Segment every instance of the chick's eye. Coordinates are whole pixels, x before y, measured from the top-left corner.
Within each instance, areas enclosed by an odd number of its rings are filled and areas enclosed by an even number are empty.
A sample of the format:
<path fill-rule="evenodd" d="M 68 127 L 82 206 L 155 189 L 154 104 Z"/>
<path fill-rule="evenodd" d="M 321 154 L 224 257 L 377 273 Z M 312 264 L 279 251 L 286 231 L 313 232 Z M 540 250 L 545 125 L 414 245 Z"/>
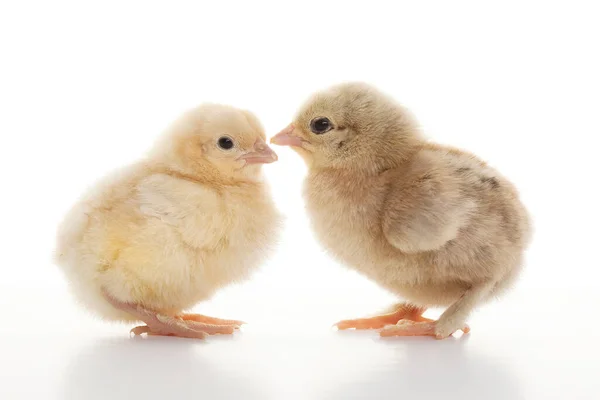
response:
<path fill-rule="evenodd" d="M 221 149 L 228 150 L 232 149 L 234 146 L 234 144 L 231 138 L 227 137 L 224 136 L 219 138 L 217 144 L 218 142 L 218 145 Z"/>
<path fill-rule="evenodd" d="M 311 121 L 310 126 L 311 131 L 316 134 L 322 134 L 332 129 L 333 127 L 332 123 L 331 122 L 328 118 L 322 117 L 317 117 Z"/>

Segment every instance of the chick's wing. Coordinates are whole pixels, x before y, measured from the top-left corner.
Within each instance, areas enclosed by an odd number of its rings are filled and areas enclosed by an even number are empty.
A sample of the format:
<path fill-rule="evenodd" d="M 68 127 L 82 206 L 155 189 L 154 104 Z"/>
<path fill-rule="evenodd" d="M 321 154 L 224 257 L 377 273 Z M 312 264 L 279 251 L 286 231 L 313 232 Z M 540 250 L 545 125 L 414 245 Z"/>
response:
<path fill-rule="evenodd" d="M 143 215 L 169 225 L 178 230 L 185 242 L 189 245 L 196 247 L 204 247 L 215 241 L 225 227 L 222 215 L 219 211 L 219 198 L 216 192 L 197 183 L 161 174 L 155 174 L 141 181 L 137 188 L 137 199 L 140 211 Z"/>
<path fill-rule="evenodd" d="M 384 235 L 390 243 L 401 251 L 408 253 L 415 253 L 436 250 L 444 246 L 447 242 L 456 238 L 461 228 L 465 227 L 468 223 L 472 212 L 476 207 L 476 203 L 462 194 L 459 182 L 444 174 L 433 171 L 424 173 L 411 179 L 393 183 L 389 191 L 384 205 L 382 222 Z"/>

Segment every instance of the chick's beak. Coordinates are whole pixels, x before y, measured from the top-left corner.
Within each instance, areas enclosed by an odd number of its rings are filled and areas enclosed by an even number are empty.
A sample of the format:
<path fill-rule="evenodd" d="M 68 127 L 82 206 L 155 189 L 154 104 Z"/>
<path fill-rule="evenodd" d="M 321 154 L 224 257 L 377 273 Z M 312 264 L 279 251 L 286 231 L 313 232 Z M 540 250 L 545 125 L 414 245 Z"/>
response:
<path fill-rule="evenodd" d="M 270 142 L 277 145 L 284 146 L 291 146 L 302 147 L 302 139 L 294 134 L 294 125 L 290 124 L 280 132 L 271 138 Z"/>
<path fill-rule="evenodd" d="M 239 159 L 245 160 L 247 164 L 272 163 L 278 160 L 277 154 L 261 139 L 257 139 L 254 145 L 253 150 L 239 157 Z"/>

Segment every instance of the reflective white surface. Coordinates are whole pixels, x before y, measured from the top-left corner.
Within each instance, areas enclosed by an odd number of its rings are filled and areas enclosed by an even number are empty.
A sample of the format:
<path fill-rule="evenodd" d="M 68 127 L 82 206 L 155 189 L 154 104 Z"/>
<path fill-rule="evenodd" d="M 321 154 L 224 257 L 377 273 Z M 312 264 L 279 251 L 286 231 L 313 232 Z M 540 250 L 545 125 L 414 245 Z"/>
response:
<path fill-rule="evenodd" d="M 0 399 L 146 399 L 196 398 L 219 399 L 390 399 L 404 398 L 487 399 L 597 399 L 600 388 L 597 363 L 600 358 L 598 325 L 586 310 L 598 305 L 599 296 L 590 292 L 555 293 L 541 290 L 527 293 L 516 292 L 504 301 L 484 307 L 471 320 L 471 335 L 439 341 L 427 338 L 379 338 L 375 332 L 335 331 L 328 329 L 328 323 L 335 322 L 334 309 L 352 315 L 352 305 L 329 307 L 318 304 L 326 298 L 311 297 L 302 308 L 295 301 L 283 298 L 279 304 L 259 304 L 266 298 L 258 296 L 237 306 L 222 298 L 200 309 L 208 314 L 227 309 L 224 317 L 254 317 L 250 324 L 232 337 L 214 336 L 205 341 L 154 337 L 128 337 L 128 326 L 104 324 L 78 312 L 60 292 L 18 293 L 11 297 L 22 301 L 4 315 L 0 333 Z"/>

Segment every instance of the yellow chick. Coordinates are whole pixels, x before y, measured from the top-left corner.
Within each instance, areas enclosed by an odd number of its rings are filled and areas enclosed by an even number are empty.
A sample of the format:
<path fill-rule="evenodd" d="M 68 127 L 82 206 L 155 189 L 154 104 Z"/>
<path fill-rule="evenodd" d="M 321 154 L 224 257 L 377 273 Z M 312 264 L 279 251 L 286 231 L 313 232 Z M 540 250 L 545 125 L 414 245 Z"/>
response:
<path fill-rule="evenodd" d="M 317 93 L 302 107 L 293 123 L 270 140 L 275 144 L 291 146 L 307 163 L 309 170 L 304 185 L 304 196 L 313 229 L 320 242 L 335 258 L 407 301 L 393 307 L 393 312 L 375 317 L 341 321 L 336 324 L 339 329 L 380 329 L 381 336 L 411 336 L 426 335 L 444 339 L 458 330 L 468 332 L 467 317 L 477 305 L 502 293 L 515 281 L 522 269 L 523 255 L 531 237 L 529 217 L 512 184 L 481 160 L 464 151 L 424 141 L 411 115 L 394 101 L 371 86 L 361 83 L 344 83 Z M 448 307 L 439 319 L 434 321 L 421 316 L 428 307 Z"/>
<path fill-rule="evenodd" d="M 186 113 L 167 130 L 145 159 L 121 170 L 97 185 L 72 208 L 59 228 L 55 258 L 69 282 L 76 298 L 97 315 L 110 320 L 141 321 L 146 324 L 132 329 L 133 333 L 201 338 L 214 333 L 231 334 L 243 322 L 182 313 L 229 283 L 246 279 L 265 259 L 273 249 L 280 227 L 281 216 L 277 211 L 261 172 L 262 164 L 277 161 L 277 156 L 266 143 L 263 129 L 258 119 L 250 112 L 222 105 L 205 104 Z"/>

